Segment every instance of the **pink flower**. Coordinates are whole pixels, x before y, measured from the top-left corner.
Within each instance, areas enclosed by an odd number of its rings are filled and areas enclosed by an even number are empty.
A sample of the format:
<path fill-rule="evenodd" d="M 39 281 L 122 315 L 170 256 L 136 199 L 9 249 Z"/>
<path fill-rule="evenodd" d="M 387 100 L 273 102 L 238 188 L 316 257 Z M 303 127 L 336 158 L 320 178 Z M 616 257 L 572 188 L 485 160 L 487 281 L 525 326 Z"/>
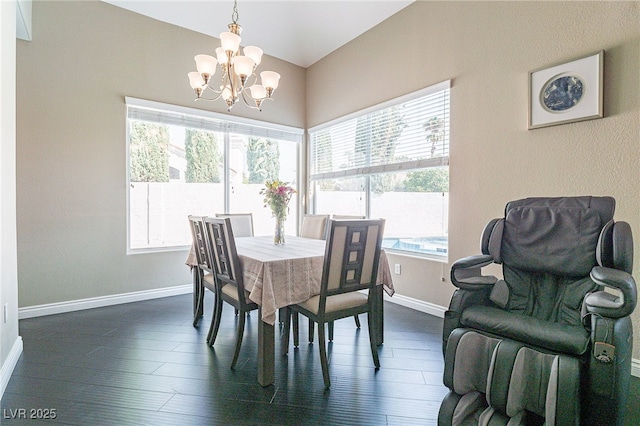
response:
<path fill-rule="evenodd" d="M 288 182 L 284 182 L 277 180 L 265 182 L 265 188 L 260 190 L 260 194 L 265 196 L 263 201 L 266 208 L 268 206 L 272 209 L 273 216 L 280 218 L 285 218 L 288 211 L 288 204 L 291 198 L 291 196 L 297 192 L 294 188 L 288 185 Z"/>

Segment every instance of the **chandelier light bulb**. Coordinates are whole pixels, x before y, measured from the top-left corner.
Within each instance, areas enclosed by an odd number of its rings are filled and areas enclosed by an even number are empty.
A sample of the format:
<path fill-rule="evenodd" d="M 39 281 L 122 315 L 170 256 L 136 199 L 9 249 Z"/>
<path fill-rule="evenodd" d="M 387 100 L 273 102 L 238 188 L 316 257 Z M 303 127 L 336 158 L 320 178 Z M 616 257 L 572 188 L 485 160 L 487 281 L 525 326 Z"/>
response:
<path fill-rule="evenodd" d="M 208 83 L 208 79 L 215 74 L 218 61 L 212 56 L 203 54 L 199 54 L 194 57 L 196 64 L 197 71 L 202 75 L 206 83 Z"/>
<path fill-rule="evenodd" d="M 220 32 L 220 37 L 222 48 L 225 52 L 233 52 L 234 54 L 238 51 L 241 41 L 241 37 L 233 33 L 229 32 Z"/>
<path fill-rule="evenodd" d="M 254 60 L 249 57 L 245 56 L 236 56 L 233 61 L 233 65 L 234 71 L 241 79 L 245 79 L 253 73 L 253 69 L 255 64 Z"/>
<path fill-rule="evenodd" d="M 232 92 L 229 86 L 227 86 L 223 88 L 222 93 L 222 98 L 226 101 L 228 102 L 233 99 Z"/>
<path fill-rule="evenodd" d="M 228 61 L 228 57 L 223 48 L 219 47 L 215 49 L 215 51 L 217 58 L 218 63 L 222 66 L 226 65 Z"/>
<path fill-rule="evenodd" d="M 254 46 L 247 46 L 242 49 L 244 50 L 243 51 L 244 55 L 252 59 L 255 63 L 256 68 L 261 62 L 261 59 L 263 54 L 263 50 L 258 47 Z"/>
<path fill-rule="evenodd" d="M 190 85 L 194 90 L 198 89 L 202 89 L 205 84 L 200 73 L 195 71 L 193 72 L 189 72 L 188 75 Z"/>
<path fill-rule="evenodd" d="M 266 89 L 262 85 L 256 84 L 250 87 L 251 94 L 251 97 L 255 100 L 259 100 L 267 97 Z"/>
<path fill-rule="evenodd" d="M 262 81 L 262 85 L 266 88 L 268 93 L 274 91 L 278 87 L 280 76 L 277 72 L 271 71 L 264 71 L 260 73 L 260 75 Z"/>

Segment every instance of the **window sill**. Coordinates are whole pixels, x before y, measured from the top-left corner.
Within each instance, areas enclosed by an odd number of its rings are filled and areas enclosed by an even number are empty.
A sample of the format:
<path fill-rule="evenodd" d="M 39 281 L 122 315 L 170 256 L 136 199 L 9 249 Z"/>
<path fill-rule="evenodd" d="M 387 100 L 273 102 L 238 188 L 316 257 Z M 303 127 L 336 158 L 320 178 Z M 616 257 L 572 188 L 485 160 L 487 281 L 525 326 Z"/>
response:
<path fill-rule="evenodd" d="M 448 263 L 448 256 L 440 256 L 432 255 L 424 253 L 413 252 L 404 250 L 400 250 L 391 248 L 383 248 L 386 253 L 400 256 L 414 258 L 427 260 L 439 263 Z"/>
<path fill-rule="evenodd" d="M 180 252 L 187 251 L 191 249 L 191 247 L 187 245 L 183 246 L 159 247 L 140 248 L 134 249 L 128 248 L 126 254 L 129 255 L 147 254 L 169 252 Z"/>

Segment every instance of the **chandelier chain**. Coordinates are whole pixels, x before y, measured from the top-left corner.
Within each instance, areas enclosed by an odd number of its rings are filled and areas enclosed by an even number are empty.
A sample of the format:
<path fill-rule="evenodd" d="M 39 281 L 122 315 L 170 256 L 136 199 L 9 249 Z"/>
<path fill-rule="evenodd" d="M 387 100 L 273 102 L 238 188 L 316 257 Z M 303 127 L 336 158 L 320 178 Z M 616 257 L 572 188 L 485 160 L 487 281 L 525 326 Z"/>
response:
<path fill-rule="evenodd" d="M 237 22 L 239 18 L 239 14 L 237 8 L 237 0 L 234 0 L 234 3 L 232 15 L 232 20 L 233 24 L 237 24 Z"/>

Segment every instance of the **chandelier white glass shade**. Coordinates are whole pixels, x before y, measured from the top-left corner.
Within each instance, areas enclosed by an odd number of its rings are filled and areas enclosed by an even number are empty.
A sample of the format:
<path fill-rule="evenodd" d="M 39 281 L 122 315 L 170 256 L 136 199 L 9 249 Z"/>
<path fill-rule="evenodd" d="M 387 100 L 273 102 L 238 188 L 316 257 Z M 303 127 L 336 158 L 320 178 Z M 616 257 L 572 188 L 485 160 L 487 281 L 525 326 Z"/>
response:
<path fill-rule="evenodd" d="M 240 54 L 241 33 L 242 29 L 238 22 L 237 1 L 235 1 L 232 17 L 233 22 L 228 25 L 228 31 L 220 33 L 221 46 L 215 50 L 216 57 L 204 54 L 194 56 L 197 71 L 188 73 L 190 84 L 198 99 L 214 101 L 222 99 L 226 102 L 228 112 L 241 99 L 248 107 L 261 110 L 264 100 L 272 99 L 272 95 L 279 83 L 280 75 L 273 71 L 261 71 L 259 84 L 256 70 L 262 60 L 263 50 L 255 46 L 245 46 Z M 221 70 L 221 77 L 217 80 L 215 76 L 218 66 Z M 210 97 L 205 97 L 210 93 Z"/>

